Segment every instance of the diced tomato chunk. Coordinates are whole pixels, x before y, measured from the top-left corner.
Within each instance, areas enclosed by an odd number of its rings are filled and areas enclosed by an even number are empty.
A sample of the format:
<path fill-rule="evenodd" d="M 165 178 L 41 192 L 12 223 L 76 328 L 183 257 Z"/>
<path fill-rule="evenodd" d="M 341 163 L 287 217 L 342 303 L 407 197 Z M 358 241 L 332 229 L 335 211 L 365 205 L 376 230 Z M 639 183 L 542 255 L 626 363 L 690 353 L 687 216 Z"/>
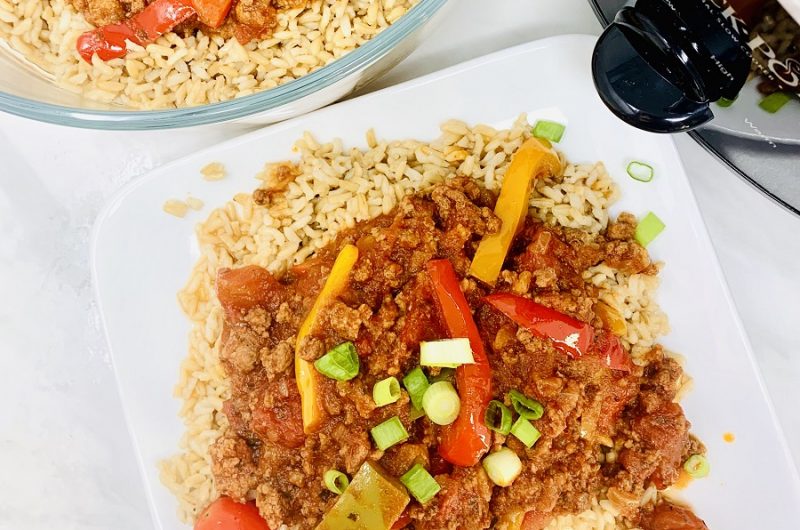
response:
<path fill-rule="evenodd" d="M 643 518 L 640 525 L 643 530 L 708 530 L 707 525 L 700 519 L 688 508 L 667 502 L 664 502 L 656 506 L 654 510 Z"/>
<path fill-rule="evenodd" d="M 254 432 L 267 438 L 272 442 L 287 448 L 296 448 L 303 445 L 305 438 L 303 428 L 300 396 L 296 385 L 293 381 L 284 386 L 288 392 L 288 396 L 276 401 L 271 408 L 259 407 L 252 412 L 251 428 Z M 267 391 L 273 396 L 280 396 L 278 392 Z"/>
<path fill-rule="evenodd" d="M 257 306 L 262 306 L 269 310 L 276 310 L 281 300 L 281 292 L 283 288 L 270 272 L 260 266 L 247 266 L 242 268 L 232 269 L 223 268 L 219 271 L 217 277 L 217 294 L 221 304 L 228 318 L 234 321 L 251 309 Z"/>
<path fill-rule="evenodd" d="M 212 503 L 202 512 L 195 523 L 194 530 L 270 530 L 265 520 L 261 517 L 258 509 L 253 502 L 243 504 L 235 501 L 228 497 L 223 496 Z"/>

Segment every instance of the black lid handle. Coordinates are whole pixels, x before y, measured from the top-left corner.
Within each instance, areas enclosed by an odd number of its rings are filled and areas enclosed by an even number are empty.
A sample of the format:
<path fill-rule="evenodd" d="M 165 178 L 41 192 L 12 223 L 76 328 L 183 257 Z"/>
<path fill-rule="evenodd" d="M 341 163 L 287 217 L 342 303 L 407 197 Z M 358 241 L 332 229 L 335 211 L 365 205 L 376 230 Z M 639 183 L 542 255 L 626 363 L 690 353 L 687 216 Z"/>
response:
<path fill-rule="evenodd" d="M 677 132 L 690 130 L 711 120 L 714 116 L 708 104 L 722 97 L 734 97 L 746 81 L 751 59 L 741 38 L 726 30 L 724 18 L 708 12 L 701 0 L 644 0 L 622 8 L 601 36 L 595 48 L 592 64 L 595 85 L 604 103 L 619 117 L 631 125 L 654 132 Z"/>

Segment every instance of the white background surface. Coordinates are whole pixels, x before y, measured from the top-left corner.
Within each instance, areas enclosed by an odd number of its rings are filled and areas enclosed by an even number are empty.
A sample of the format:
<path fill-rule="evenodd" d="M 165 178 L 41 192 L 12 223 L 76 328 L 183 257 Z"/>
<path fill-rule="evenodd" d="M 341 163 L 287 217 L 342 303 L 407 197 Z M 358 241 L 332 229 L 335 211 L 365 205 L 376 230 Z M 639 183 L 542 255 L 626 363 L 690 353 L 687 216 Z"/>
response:
<path fill-rule="evenodd" d="M 90 228 L 103 202 L 120 186 L 153 167 L 248 130 L 235 124 L 195 130 L 141 133 L 107 133 L 60 128 L 2 115 L 0 121 L 0 364 L 4 369 L 12 357 L 25 359 L 14 372 L 1 370 L 0 398 L 5 405 L 0 421 L 0 529 L 102 528 L 127 529 L 150 528 L 151 524 L 121 413 L 105 341 L 100 332 L 88 269 Z M 677 142 L 703 214 L 796 461 L 800 461 L 800 417 L 795 408 L 800 399 L 800 266 L 800 221 L 760 195 L 686 137 L 678 137 Z M 428 42 L 379 84 L 387 85 L 511 45 L 561 33 L 597 33 L 600 28 L 585 0 L 463 0 Z"/>

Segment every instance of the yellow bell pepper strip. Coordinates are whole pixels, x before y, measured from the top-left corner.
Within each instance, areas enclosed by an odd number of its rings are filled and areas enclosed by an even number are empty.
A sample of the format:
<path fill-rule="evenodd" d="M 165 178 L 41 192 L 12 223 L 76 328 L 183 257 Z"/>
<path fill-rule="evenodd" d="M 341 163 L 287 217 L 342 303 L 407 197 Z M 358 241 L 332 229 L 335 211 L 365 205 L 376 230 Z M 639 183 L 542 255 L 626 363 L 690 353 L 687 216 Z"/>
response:
<path fill-rule="evenodd" d="M 334 263 L 327 280 L 300 328 L 297 335 L 295 351 L 295 374 L 302 405 L 302 415 L 304 432 L 308 434 L 313 433 L 322 421 L 324 413 L 319 400 L 318 383 L 318 375 L 312 363 L 300 358 L 300 348 L 305 339 L 310 333 L 322 308 L 329 304 L 343 289 L 347 284 L 349 275 L 358 257 L 358 249 L 353 245 L 348 244 L 341 249 Z"/>
<path fill-rule="evenodd" d="M 593 310 L 600 319 L 603 325 L 603 328 L 608 330 L 615 335 L 624 337 L 627 333 L 627 323 L 617 309 L 602 301 L 598 301 L 594 306 Z"/>
<path fill-rule="evenodd" d="M 498 232 L 484 236 L 471 263 L 469 274 L 487 284 L 493 286 L 496 282 L 513 239 L 517 233 L 528 211 L 529 199 L 533 180 L 543 174 L 558 174 L 561 170 L 561 162 L 547 140 L 536 138 L 530 138 L 522 144 L 513 157 L 506 174 L 494 212 L 502 220 L 502 226 Z"/>

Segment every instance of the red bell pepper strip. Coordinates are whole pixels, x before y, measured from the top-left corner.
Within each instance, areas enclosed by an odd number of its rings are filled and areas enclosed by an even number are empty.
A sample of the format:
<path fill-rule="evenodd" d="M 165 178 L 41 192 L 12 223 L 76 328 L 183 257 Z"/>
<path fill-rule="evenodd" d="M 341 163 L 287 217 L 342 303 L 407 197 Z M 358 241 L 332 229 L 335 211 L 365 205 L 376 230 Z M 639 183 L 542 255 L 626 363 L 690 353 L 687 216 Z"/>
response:
<path fill-rule="evenodd" d="M 84 60 L 90 63 L 94 54 L 104 61 L 125 56 L 127 52 L 125 41 L 128 40 L 139 45 L 145 45 L 156 40 L 160 36 L 168 32 L 177 25 L 196 14 L 191 0 L 155 0 L 138 13 L 121 23 L 107 25 L 84 33 L 77 39 L 77 48 L 78 52 Z"/>
<path fill-rule="evenodd" d="M 491 370 L 481 337 L 472 316 L 470 308 L 459 285 L 459 281 L 451 264 L 447 259 L 429 261 L 427 268 L 450 338 L 469 338 L 475 364 L 460 365 L 456 370 L 456 382 L 461 400 L 461 409 L 456 421 L 444 429 L 438 450 L 443 459 L 455 465 L 467 467 L 475 465 L 488 450 L 490 445 L 491 435 L 484 423 L 485 410 L 491 398 Z"/>
<path fill-rule="evenodd" d="M 618 337 L 607 331 L 603 331 L 595 337 L 595 341 L 590 348 L 591 353 L 599 356 L 604 364 L 613 369 L 628 372 L 632 371 L 633 365 L 630 355 L 624 349 Z"/>
<path fill-rule="evenodd" d="M 594 331 L 591 325 L 564 314 L 523 297 L 509 293 L 498 293 L 487 296 L 484 300 L 520 325 L 527 329 L 536 336 L 552 340 L 555 347 L 571 357 L 576 358 L 588 353 L 594 337 Z"/>
<path fill-rule="evenodd" d="M 498 293 L 487 296 L 484 300 L 536 336 L 552 340 L 555 347 L 573 358 L 588 354 L 599 356 L 603 363 L 613 369 L 630 372 L 633 366 L 630 356 L 624 349 L 618 337 L 605 330 L 596 335 L 592 326 L 576 319 L 523 297 L 509 293 Z"/>

